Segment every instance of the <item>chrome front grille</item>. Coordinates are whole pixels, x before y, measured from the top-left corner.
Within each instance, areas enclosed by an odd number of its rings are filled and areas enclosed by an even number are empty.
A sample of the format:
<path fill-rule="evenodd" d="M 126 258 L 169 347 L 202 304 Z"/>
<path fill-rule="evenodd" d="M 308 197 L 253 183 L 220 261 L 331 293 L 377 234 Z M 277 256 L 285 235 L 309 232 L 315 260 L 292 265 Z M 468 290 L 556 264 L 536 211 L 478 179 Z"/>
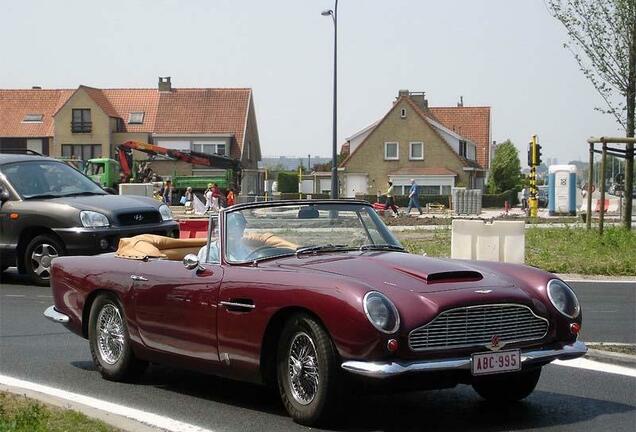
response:
<path fill-rule="evenodd" d="M 472 306 L 452 309 L 442 312 L 431 322 L 412 331 L 409 335 L 409 346 L 414 351 L 434 350 L 448 348 L 456 348 L 477 346 L 490 344 L 493 336 L 498 336 L 500 343 L 505 344 L 542 339 L 547 333 L 549 325 L 547 320 L 534 314 L 532 310 L 527 306 L 515 304 L 493 304 Z"/>

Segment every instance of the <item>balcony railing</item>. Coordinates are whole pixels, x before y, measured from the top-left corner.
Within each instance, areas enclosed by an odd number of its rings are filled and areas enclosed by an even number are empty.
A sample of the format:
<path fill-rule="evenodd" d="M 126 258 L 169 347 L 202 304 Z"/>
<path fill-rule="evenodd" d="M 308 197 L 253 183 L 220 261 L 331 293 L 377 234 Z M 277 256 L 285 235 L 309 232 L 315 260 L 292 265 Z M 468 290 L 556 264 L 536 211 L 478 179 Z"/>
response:
<path fill-rule="evenodd" d="M 92 131 L 92 122 L 90 121 L 72 121 L 71 124 L 71 129 L 73 133 L 88 133 Z"/>

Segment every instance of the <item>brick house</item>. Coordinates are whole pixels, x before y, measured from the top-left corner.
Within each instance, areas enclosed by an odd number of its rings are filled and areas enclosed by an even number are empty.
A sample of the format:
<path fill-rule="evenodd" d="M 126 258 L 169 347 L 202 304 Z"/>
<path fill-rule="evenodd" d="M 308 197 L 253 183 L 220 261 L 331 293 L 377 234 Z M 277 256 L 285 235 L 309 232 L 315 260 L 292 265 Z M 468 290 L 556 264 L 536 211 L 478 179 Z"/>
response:
<path fill-rule="evenodd" d="M 407 194 L 411 178 L 415 178 L 422 194 L 449 194 L 452 187 L 461 186 L 472 188 L 483 188 L 489 160 L 490 122 L 490 107 L 459 107 L 430 108 L 424 94 L 401 90 L 389 111 L 380 119 L 348 138 L 341 150 L 345 158 L 340 165 L 340 180 L 343 196 L 352 197 L 356 195 L 373 194 L 385 191 L 388 179 L 393 182 L 396 194 Z"/>
<path fill-rule="evenodd" d="M 262 183 L 258 169 L 261 152 L 252 91 L 248 88 L 172 88 L 170 77 L 160 77 L 157 88 L 143 88 L 101 89 L 80 85 L 76 90 L 64 89 L 53 90 L 36 88 L 25 90 L 0 90 L 0 151 L 12 149 L 30 149 L 55 157 L 86 159 L 98 157 L 114 157 L 116 146 L 128 140 L 136 140 L 176 149 L 221 154 L 240 160 L 243 170 L 241 190 L 245 193 L 262 193 Z M 220 171 L 179 162 L 154 160 L 152 164 L 155 171 L 162 175 L 215 175 Z M 147 155 L 135 152 L 135 158 L 146 159 Z"/>

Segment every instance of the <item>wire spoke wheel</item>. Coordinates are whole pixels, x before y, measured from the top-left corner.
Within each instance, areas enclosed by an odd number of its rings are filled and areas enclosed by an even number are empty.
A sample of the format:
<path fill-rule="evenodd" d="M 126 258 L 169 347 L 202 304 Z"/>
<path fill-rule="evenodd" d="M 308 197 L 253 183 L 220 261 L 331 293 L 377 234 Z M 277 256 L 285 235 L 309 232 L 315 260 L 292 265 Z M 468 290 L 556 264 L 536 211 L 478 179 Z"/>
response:
<path fill-rule="evenodd" d="M 288 376 L 291 393 L 296 402 L 302 405 L 309 405 L 314 399 L 318 391 L 320 380 L 316 350 L 314 343 L 310 336 L 307 333 L 301 332 L 295 335 L 290 346 L 288 357 Z"/>
<path fill-rule="evenodd" d="M 97 318 L 97 344 L 100 356 L 106 364 L 112 365 L 119 361 L 124 352 L 125 346 L 125 336 L 123 320 L 119 311 L 113 304 L 106 304 L 101 310 Z"/>

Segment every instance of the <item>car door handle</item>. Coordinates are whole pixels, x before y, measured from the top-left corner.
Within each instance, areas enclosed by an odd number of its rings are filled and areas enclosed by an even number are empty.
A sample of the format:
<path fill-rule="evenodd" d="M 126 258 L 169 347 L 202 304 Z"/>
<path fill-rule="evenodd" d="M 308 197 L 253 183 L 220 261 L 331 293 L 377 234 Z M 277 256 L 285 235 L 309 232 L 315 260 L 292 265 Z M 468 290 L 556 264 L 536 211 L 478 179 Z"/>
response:
<path fill-rule="evenodd" d="M 245 312 L 253 310 L 256 306 L 252 303 L 244 303 L 233 301 L 235 302 L 229 301 L 220 301 L 219 304 L 223 306 L 227 309 L 231 311 L 241 311 Z"/>
<path fill-rule="evenodd" d="M 134 281 L 148 281 L 148 279 L 142 276 L 135 275 L 131 275 L 130 278 Z"/>

